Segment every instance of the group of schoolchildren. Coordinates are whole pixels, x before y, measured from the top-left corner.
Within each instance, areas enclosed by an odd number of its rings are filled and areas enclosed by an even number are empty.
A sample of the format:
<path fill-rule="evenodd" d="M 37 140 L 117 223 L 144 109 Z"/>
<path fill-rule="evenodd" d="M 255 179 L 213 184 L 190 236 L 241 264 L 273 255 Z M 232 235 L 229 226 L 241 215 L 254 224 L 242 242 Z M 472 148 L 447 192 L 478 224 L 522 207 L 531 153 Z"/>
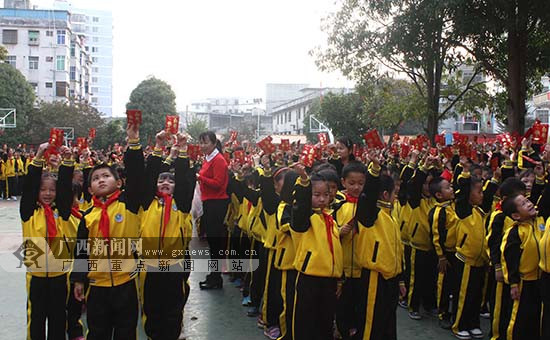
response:
<path fill-rule="evenodd" d="M 41 251 L 43 256 L 33 257 L 36 252 L 26 251 L 24 262 L 27 267 L 27 339 L 34 339 L 133 339 L 137 338 L 138 314 L 140 310 L 145 331 L 149 339 L 178 339 L 182 326 L 184 306 L 189 293 L 188 279 L 189 273 L 181 269 L 185 253 L 172 251 L 188 249 L 192 225 L 189 213 L 195 185 L 195 174 L 186 153 L 186 138 L 179 134 L 175 136 L 168 157 L 163 157 L 164 144 L 173 138 L 163 131 L 157 134 L 155 147 L 146 162 L 139 138 L 139 125 L 129 125 L 127 131 L 128 145 L 124 155 L 124 172 L 107 162 L 89 162 L 91 152 L 83 149 L 80 157 L 67 147 L 54 148 L 48 142 L 40 145 L 28 168 L 28 176 L 24 184 L 20 207 L 24 243 L 27 250 Z M 45 154 L 54 154 L 62 160 L 58 167 L 51 167 Z M 83 333 L 81 315 L 84 302 L 86 306 L 87 334 Z M 158 270 L 161 260 L 165 270 Z"/>
<path fill-rule="evenodd" d="M 411 320 L 422 319 L 421 308 L 439 318 L 440 324 L 460 339 L 483 338 L 479 316 L 487 310 L 491 318 L 491 339 L 550 339 L 550 233 L 546 223 L 550 213 L 550 188 L 547 181 L 550 152 L 526 140 L 516 158 L 509 149 L 493 150 L 491 158 L 499 158 L 495 171 L 458 154 L 451 158 L 414 151 L 403 160 L 386 150 L 368 149 L 359 161 L 354 159 L 353 144 L 347 137 L 326 148 L 327 158 L 307 167 L 300 161 L 299 152 L 259 155 L 259 162 L 252 166 L 231 160 L 228 191 L 230 201 L 225 221 L 229 233 L 228 246 L 259 261 L 258 269 L 235 275 L 243 285 L 243 303 L 269 339 L 397 339 L 396 306 L 407 307 Z M 181 270 L 184 254 L 170 264 L 175 270 L 157 271 L 161 257 L 148 255 L 142 249 L 187 249 L 192 226 L 190 212 L 196 176 L 186 152 L 186 139 L 178 133 L 166 159 L 162 149 L 169 138 L 165 132 L 158 133 L 154 150 L 145 161 L 137 126 L 128 125 L 128 147 L 124 155 L 125 179 L 107 163 L 88 164 L 86 151 L 78 160 L 68 148 L 59 149 L 62 161 L 57 172 L 44 171 L 47 143 L 41 145 L 29 166 L 21 203 L 24 242 L 43 243 L 46 253 L 36 266 L 29 265 L 27 274 L 29 339 L 62 339 L 67 332 L 69 339 L 83 338 L 80 316 L 83 301 L 87 302 L 87 339 L 135 339 L 139 309 L 147 336 L 152 339 L 177 339 L 181 331 L 184 306 L 189 293 L 188 273 Z M 141 248 L 121 254 L 114 251 L 117 239 L 142 240 Z M 89 250 L 99 239 L 106 244 L 106 252 L 95 253 Z M 90 271 L 89 260 L 98 260 L 105 270 Z M 75 259 L 72 267 L 59 266 L 59 257 Z M 122 260 L 122 271 L 112 271 L 113 261 Z M 145 271 L 137 269 L 138 259 L 145 260 Z"/>
<path fill-rule="evenodd" d="M 31 160 L 23 154 L 22 154 L 20 149 L 7 148 L 9 147 L 4 144 L 4 148 L 0 150 L 0 199 L 8 201 L 12 200 L 17 201 L 17 196 L 21 195 L 23 185 L 27 172 Z"/>
<path fill-rule="evenodd" d="M 238 278 L 248 316 L 258 316 L 258 325 L 269 339 L 396 339 L 396 309 L 398 305 L 406 309 L 411 320 L 421 320 L 425 314 L 438 318 L 440 327 L 451 331 L 457 339 L 485 338 L 480 326 L 480 316 L 490 318 L 489 339 L 550 339 L 550 233 L 546 225 L 550 212 L 550 188 L 548 184 L 550 148 L 532 144 L 525 138 L 517 156 L 510 146 L 485 145 L 491 152 L 479 152 L 479 162 L 460 155 L 458 146 L 452 158 L 414 151 L 404 160 L 386 150 L 369 150 L 360 161 L 355 159 L 350 138 L 343 138 L 326 149 L 328 156 L 305 169 L 297 153 L 264 155 L 258 167 L 232 163 L 229 191 L 231 198 L 227 222 L 231 236 L 231 247 L 238 250 L 253 249 L 259 260 L 259 268 Z"/>

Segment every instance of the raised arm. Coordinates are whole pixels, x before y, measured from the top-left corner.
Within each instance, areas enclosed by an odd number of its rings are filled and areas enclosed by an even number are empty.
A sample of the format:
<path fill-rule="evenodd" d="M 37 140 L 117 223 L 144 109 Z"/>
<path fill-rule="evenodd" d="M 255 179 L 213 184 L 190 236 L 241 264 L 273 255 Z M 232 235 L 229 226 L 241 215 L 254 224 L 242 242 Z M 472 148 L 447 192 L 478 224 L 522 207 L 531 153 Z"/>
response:
<path fill-rule="evenodd" d="M 373 157 L 373 161 L 369 164 L 365 184 L 363 188 L 363 192 L 358 201 L 356 215 L 357 219 L 364 227 L 372 227 L 377 218 L 379 210 L 377 206 L 378 198 L 380 194 L 381 186 L 379 174 L 381 169 L 377 158 Z"/>
<path fill-rule="evenodd" d="M 28 170 L 28 174 L 24 182 L 22 195 L 20 205 L 20 214 L 22 221 L 27 222 L 33 214 L 36 208 L 39 194 L 42 171 L 44 164 L 43 156 L 45 151 L 49 146 L 48 142 L 40 145 L 35 157 L 29 166 Z"/>
<path fill-rule="evenodd" d="M 139 126 L 129 124 L 127 129 L 129 145 L 124 156 L 124 161 L 126 172 L 126 184 L 125 188 L 126 198 L 126 205 L 129 211 L 137 215 L 142 202 L 141 196 L 144 177 L 144 157 L 141 145 L 139 141 Z"/>
<path fill-rule="evenodd" d="M 72 182 L 74 170 L 74 162 L 71 151 L 66 147 L 62 147 L 61 151 L 63 158 L 62 164 L 59 168 L 58 179 L 56 185 L 56 205 L 59 213 L 63 220 L 68 220 L 70 216 L 74 198 L 72 188 Z"/>
<path fill-rule="evenodd" d="M 293 231 L 300 232 L 304 232 L 308 230 L 310 226 L 310 217 L 312 213 L 312 192 L 311 183 L 306 173 L 305 167 L 301 164 L 297 164 L 295 167 L 296 170 L 301 176 L 298 178 L 294 187 L 294 201 L 295 203 L 292 207 L 291 221 L 290 225 Z"/>

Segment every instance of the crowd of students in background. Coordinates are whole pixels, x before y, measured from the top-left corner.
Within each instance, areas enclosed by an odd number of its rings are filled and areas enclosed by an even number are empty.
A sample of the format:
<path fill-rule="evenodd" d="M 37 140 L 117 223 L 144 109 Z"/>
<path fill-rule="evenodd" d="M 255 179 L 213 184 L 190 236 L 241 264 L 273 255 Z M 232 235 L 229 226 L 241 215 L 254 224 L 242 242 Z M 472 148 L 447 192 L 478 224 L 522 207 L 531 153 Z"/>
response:
<path fill-rule="evenodd" d="M 27 263 L 28 329 L 29 338 L 77 339 L 85 337 L 81 320 L 82 303 L 86 303 L 87 339 L 135 339 L 140 309 L 145 332 L 150 339 L 178 339 L 181 333 L 184 307 L 190 292 L 189 272 L 181 269 L 187 257 L 183 251 L 170 258 L 170 271 L 158 271 L 160 256 L 150 256 L 142 249 L 118 256 L 116 260 L 125 260 L 122 271 L 91 271 L 80 261 L 70 268 L 57 266 L 60 255 L 76 260 L 103 260 L 109 266 L 113 260 L 113 243 L 117 238 L 142 239 L 144 249 L 163 250 L 165 255 L 188 249 L 194 223 L 206 236 L 213 259 L 224 260 L 225 250 L 234 250 L 234 258 L 248 257 L 260 263 L 256 270 L 231 273 L 230 279 L 241 289 L 248 316 L 254 317 L 268 339 L 397 339 L 396 309 L 401 306 L 414 321 L 429 315 L 439 319 L 439 325 L 460 339 L 484 338 L 479 315 L 491 318 L 490 339 L 550 339 L 550 233 L 547 223 L 550 212 L 550 188 L 548 182 L 550 148 L 526 138 L 514 145 L 496 142 L 471 145 L 467 154 L 462 145 L 428 147 L 428 142 L 405 153 L 409 147 L 403 141 L 357 149 L 349 138 L 339 138 L 336 143 L 285 147 L 238 145 L 234 139 L 223 147 L 212 132 L 203 133 L 197 142 L 202 155 L 181 135 L 160 131 L 153 147 L 141 148 L 138 125 L 129 123 L 127 147 L 106 152 L 41 144 L 35 153 L 5 148 L 2 160 L 2 174 L 9 199 L 20 181 L 22 198 L 20 207 L 24 240 L 45 246 L 42 271 Z M 210 273 L 199 287 L 204 290 L 224 288 L 221 273 Z M 197 191 L 202 193 L 203 217 L 195 224 L 191 215 L 193 198 Z M 107 242 L 106 253 L 90 253 L 89 246 L 99 239 Z M 137 270 L 138 259 L 145 261 L 145 270 Z"/>

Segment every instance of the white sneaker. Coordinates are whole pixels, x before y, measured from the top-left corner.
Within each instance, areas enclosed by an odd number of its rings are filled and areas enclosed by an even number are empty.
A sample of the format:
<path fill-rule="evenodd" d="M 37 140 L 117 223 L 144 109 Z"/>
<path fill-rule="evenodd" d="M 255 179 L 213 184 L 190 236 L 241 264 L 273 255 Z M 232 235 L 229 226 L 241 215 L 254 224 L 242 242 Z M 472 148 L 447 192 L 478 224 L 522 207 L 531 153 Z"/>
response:
<path fill-rule="evenodd" d="M 470 330 L 469 333 L 471 336 L 472 337 L 476 339 L 481 339 L 485 336 L 484 335 L 480 328 L 477 328 Z"/>
<path fill-rule="evenodd" d="M 455 337 L 462 340 L 467 340 L 471 339 L 471 336 L 469 332 L 467 331 L 459 331 L 458 333 L 454 333 Z"/>
<path fill-rule="evenodd" d="M 7 198 L 7 201 L 11 201 L 11 198 Z"/>
<path fill-rule="evenodd" d="M 13 197 L 11 198 L 15 201 L 17 201 L 17 197 Z"/>

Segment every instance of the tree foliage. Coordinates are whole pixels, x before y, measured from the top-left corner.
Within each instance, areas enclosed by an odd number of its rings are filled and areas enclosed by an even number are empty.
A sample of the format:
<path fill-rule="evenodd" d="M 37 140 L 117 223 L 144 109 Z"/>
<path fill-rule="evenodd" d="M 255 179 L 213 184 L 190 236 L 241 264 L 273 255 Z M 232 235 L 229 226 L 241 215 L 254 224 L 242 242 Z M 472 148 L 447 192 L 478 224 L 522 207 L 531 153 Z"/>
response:
<path fill-rule="evenodd" d="M 206 122 L 203 120 L 196 117 L 194 117 L 187 125 L 185 129 L 185 132 L 190 135 L 192 139 L 196 142 L 199 140 L 199 135 L 204 132 L 208 131 L 208 126 Z"/>
<path fill-rule="evenodd" d="M 143 140 L 154 140 L 155 133 L 164 128 L 165 118 L 166 115 L 177 115 L 175 102 L 176 96 L 169 84 L 162 80 L 153 77 L 149 77 L 140 83 L 131 93 L 129 102 L 125 105 L 127 109 L 138 109 L 142 111 L 142 124 L 140 128 L 140 134 Z"/>
<path fill-rule="evenodd" d="M 5 129 L 4 133 L 1 138 L 3 142 L 8 144 L 25 143 L 30 135 L 27 127 L 29 118 L 33 110 L 33 104 L 35 100 L 35 94 L 32 87 L 18 70 L 8 64 L 0 63 L 0 108 L 10 109 L 15 108 L 17 116 L 17 127 L 13 128 Z"/>
<path fill-rule="evenodd" d="M 113 119 L 103 123 L 96 131 L 96 137 L 93 143 L 94 148 L 101 149 L 106 149 L 111 146 L 117 143 L 124 145 L 126 136 L 126 119 Z"/>
<path fill-rule="evenodd" d="M 540 76 L 550 68 L 550 2 L 546 0 L 510 0 L 506 1 L 488 0 L 462 0 L 456 1 L 452 9 L 454 37 L 454 43 L 468 51 L 503 87 L 506 91 L 505 108 L 507 127 L 509 131 L 523 131 L 525 127 L 525 116 L 526 112 L 525 101 L 540 82 Z"/>
<path fill-rule="evenodd" d="M 0 62 L 3 62 L 7 59 L 8 53 L 7 49 L 4 46 L 0 45 Z"/>
<path fill-rule="evenodd" d="M 426 129 L 432 140 L 437 133 L 439 121 L 451 114 L 453 108 L 459 101 L 464 100 L 464 95 L 478 84 L 468 80 L 459 90 L 441 113 L 440 109 L 441 87 L 445 74 L 451 74 L 468 61 L 454 49 L 454 43 L 446 38 L 452 35 L 450 0 L 344 0 L 340 10 L 329 17 L 324 29 L 328 34 L 326 49 L 317 49 L 316 53 L 318 66 L 323 70 L 340 70 L 345 75 L 361 84 L 370 81 L 381 73 L 392 72 L 406 76 L 411 81 L 419 95 L 425 102 Z M 481 69 L 475 64 L 476 71 L 472 76 L 472 80 Z"/>
<path fill-rule="evenodd" d="M 26 143 L 37 144 L 42 143 L 48 139 L 51 127 L 69 127 L 74 129 L 74 138 L 81 137 L 87 137 L 90 128 L 100 128 L 103 124 L 103 120 L 97 110 L 88 104 L 77 102 L 71 102 L 67 103 L 58 101 L 53 103 L 41 102 L 39 108 L 34 109 L 33 113 L 29 115 L 29 119 L 27 129 L 29 136 Z"/>

